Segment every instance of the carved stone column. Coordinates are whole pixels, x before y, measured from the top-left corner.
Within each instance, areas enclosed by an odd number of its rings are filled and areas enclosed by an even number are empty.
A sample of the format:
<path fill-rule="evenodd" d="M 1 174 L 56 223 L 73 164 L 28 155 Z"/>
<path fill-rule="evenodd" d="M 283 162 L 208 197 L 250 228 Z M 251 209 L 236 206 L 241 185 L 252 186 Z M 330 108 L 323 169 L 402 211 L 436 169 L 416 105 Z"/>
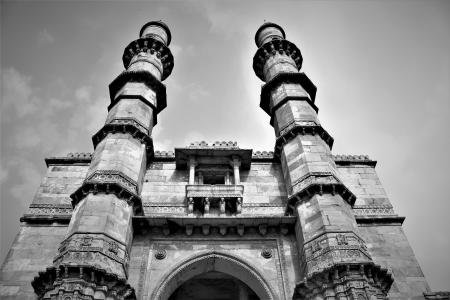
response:
<path fill-rule="evenodd" d="M 276 136 L 275 157 L 281 161 L 286 186 L 289 195 L 287 213 L 297 215 L 296 233 L 300 257 L 300 267 L 304 280 L 297 284 L 294 299 L 373 299 L 386 299 L 393 277 L 373 262 L 364 242 L 358 232 L 357 225 L 351 210 L 355 197 L 339 179 L 336 167 L 331 155 L 333 139 L 322 127 L 317 116 L 317 108 L 314 103 L 316 88 L 304 73 L 299 73 L 302 63 L 302 57 L 299 49 L 292 43 L 286 40 L 284 30 L 277 24 L 265 23 L 258 30 L 255 37 L 256 44 L 259 48 L 254 56 L 253 67 L 257 76 L 266 83 L 261 90 L 261 106 L 271 117 L 271 123 L 274 127 Z"/>
<path fill-rule="evenodd" d="M 197 163 L 194 157 L 190 157 L 188 162 L 189 172 L 189 184 L 191 185 L 195 184 L 195 168 L 197 165 Z"/>
<path fill-rule="evenodd" d="M 136 299 L 134 289 L 127 283 L 130 251 L 133 234 L 131 218 L 143 213 L 140 194 L 148 160 L 153 157 L 152 129 L 157 122 L 157 115 L 166 105 L 165 86 L 160 82 L 170 75 L 173 67 L 173 57 L 168 47 L 171 37 L 168 26 L 161 22 L 148 22 L 141 30 L 139 39 L 132 42 L 124 49 L 123 62 L 126 69 L 109 86 L 111 103 L 105 124 L 92 138 L 95 150 L 85 179 L 81 187 L 71 195 L 74 210 L 65 240 L 61 244 L 52 266 L 35 278 L 32 284 L 39 299 L 81 299 Z"/>
<path fill-rule="evenodd" d="M 230 163 L 233 168 L 234 182 L 235 186 L 236 185 L 240 184 L 240 177 L 239 168 L 241 164 L 241 163 L 238 157 L 233 157 Z"/>

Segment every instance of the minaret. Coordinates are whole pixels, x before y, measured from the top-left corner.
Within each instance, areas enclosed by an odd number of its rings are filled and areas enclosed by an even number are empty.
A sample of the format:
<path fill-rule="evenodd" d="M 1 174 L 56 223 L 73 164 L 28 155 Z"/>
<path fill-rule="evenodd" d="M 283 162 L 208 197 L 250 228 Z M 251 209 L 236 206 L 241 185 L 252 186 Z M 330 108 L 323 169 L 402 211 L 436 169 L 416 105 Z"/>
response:
<path fill-rule="evenodd" d="M 36 277 L 32 284 L 39 299 L 136 299 L 134 289 L 127 283 L 131 244 L 133 239 L 132 216 L 144 214 L 140 195 L 147 164 L 153 156 L 152 130 L 157 121 L 157 114 L 166 107 L 166 95 L 165 86 L 160 82 L 170 75 L 173 67 L 173 57 L 168 47 L 171 39 L 171 34 L 167 25 L 160 21 L 153 21 L 143 25 L 138 39 L 130 43 L 125 49 L 122 57 L 125 69 L 109 86 L 111 102 L 105 125 L 92 137 L 95 150 L 84 183 L 71 196 L 74 209 L 65 239 L 61 244 L 52 265 Z"/>
<path fill-rule="evenodd" d="M 356 198 L 339 178 L 337 169 L 331 155 L 333 139 L 321 125 L 317 116 L 318 108 L 314 105 L 316 88 L 304 73 L 299 73 L 302 63 L 302 57 L 299 49 L 292 43 L 285 39 L 285 32 L 278 24 L 265 23 L 256 31 L 255 40 L 258 49 L 253 60 L 253 68 L 257 76 L 265 82 L 261 91 L 261 108 L 269 114 L 276 134 L 275 157 L 280 160 L 288 193 L 288 206 L 285 213 L 296 215 L 296 235 L 299 252 L 300 273 L 303 280 L 297 283 L 293 299 L 386 299 L 393 280 L 391 274 L 374 263 L 364 241 L 360 236 L 352 210 Z"/>

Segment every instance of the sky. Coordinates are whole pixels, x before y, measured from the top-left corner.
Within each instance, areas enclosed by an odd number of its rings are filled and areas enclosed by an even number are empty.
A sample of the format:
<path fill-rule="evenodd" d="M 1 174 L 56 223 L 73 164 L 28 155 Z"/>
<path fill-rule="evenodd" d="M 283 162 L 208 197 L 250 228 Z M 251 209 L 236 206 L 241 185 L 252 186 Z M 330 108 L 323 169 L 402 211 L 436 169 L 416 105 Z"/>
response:
<path fill-rule="evenodd" d="M 450 184 L 450 157 L 448 153 L 450 120 L 450 1 L 367 1 L 278 1 L 274 2 L 192 1 L 141 2 L 123 1 L 0 2 L 1 48 L 0 181 L 1 185 L 0 214 L 0 262 L 4 259 L 19 228 L 19 219 L 30 203 L 46 171 L 44 157 L 65 155 L 69 152 L 92 152 L 91 136 L 101 127 L 106 117 L 109 102 L 108 85 L 123 69 L 121 59 L 124 47 L 137 38 L 141 25 L 151 20 L 164 20 L 172 32 L 171 50 L 176 60 L 172 74 L 164 83 L 167 88 L 167 108 L 159 114 L 153 137 L 156 150 L 167 150 L 186 145 L 193 141 L 237 141 L 241 148 L 272 151 L 276 139 L 268 115 L 259 107 L 260 81 L 253 72 L 252 61 L 256 48 L 253 35 L 265 20 L 277 23 L 283 27 L 289 40 L 298 46 L 304 58 L 302 71 L 308 75 L 318 88 L 316 103 L 322 125 L 334 138 L 333 154 L 366 154 L 378 162 L 377 171 L 396 212 L 407 217 L 403 227 L 432 290 L 449 290 L 450 266 L 450 201 L 447 188 Z"/>

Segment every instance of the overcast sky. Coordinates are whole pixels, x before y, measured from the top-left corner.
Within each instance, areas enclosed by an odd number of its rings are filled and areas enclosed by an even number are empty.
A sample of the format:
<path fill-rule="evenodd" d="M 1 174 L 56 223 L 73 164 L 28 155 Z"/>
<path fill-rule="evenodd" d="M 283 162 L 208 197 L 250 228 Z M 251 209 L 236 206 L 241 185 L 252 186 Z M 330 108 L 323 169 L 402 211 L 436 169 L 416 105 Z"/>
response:
<path fill-rule="evenodd" d="M 265 20 L 275 22 L 284 27 L 288 39 L 299 47 L 304 57 L 303 70 L 318 87 L 317 104 L 322 125 L 335 139 L 333 154 L 367 154 L 378 162 L 377 171 L 397 212 L 406 217 L 404 229 L 432 289 L 447 290 L 450 276 L 450 225 L 449 216 L 450 157 L 448 149 L 450 142 L 450 1 L 389 1 L 233 2 L 229 1 L 159 2 L 9 2 L 1 1 L 1 161 L 0 170 L 1 192 L 1 262 L 5 256 L 19 228 L 19 218 L 27 208 L 45 172 L 44 157 L 92 151 L 91 137 L 103 124 L 109 102 L 108 85 L 123 69 L 121 58 L 124 47 L 138 36 L 139 29 L 147 21 L 161 19 L 169 25 L 172 33 L 171 49 L 176 61 L 172 75 L 166 81 L 168 107 L 160 113 L 153 137 L 156 149 L 167 150 L 199 140 L 211 142 L 218 140 L 237 141 L 239 146 L 256 150 L 273 150 L 275 138 L 268 116 L 259 107 L 260 80 L 252 72 L 252 59 L 255 52 L 254 33 Z"/>

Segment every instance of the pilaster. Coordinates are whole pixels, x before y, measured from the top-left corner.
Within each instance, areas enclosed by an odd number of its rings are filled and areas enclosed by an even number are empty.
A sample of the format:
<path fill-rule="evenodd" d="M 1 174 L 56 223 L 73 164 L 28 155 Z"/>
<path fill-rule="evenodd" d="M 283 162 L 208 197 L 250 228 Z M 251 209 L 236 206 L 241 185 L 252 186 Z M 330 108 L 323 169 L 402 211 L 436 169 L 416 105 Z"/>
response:
<path fill-rule="evenodd" d="M 127 283 L 131 244 L 133 237 L 132 216 L 143 214 L 140 195 L 147 162 L 153 157 L 152 130 L 157 121 L 156 115 L 166 107 L 166 99 L 165 86 L 160 82 L 170 75 L 173 67 L 173 58 L 168 47 L 171 35 L 167 25 L 158 21 L 148 23 L 141 29 L 140 37 L 125 48 L 123 62 L 126 69 L 109 85 L 111 103 L 105 124 L 92 138 L 95 150 L 84 182 L 71 196 L 74 209 L 65 240 L 61 244 L 52 265 L 45 272 L 41 272 L 32 283 L 39 299 L 59 299 L 65 296 L 86 299 L 136 299 L 134 289 Z"/>
<path fill-rule="evenodd" d="M 260 106 L 271 116 L 271 124 L 274 128 L 276 137 L 274 156 L 280 160 L 289 198 L 286 214 L 296 216 L 296 234 L 300 257 L 300 269 L 305 279 L 297 283 L 294 299 L 386 299 L 393 277 L 374 263 L 363 240 L 359 234 L 356 222 L 351 209 L 356 199 L 353 194 L 341 181 L 331 154 L 333 139 L 321 125 L 317 115 L 318 109 L 315 103 L 316 87 L 305 74 L 299 72 L 303 59 L 299 49 L 292 43 L 286 40 L 284 30 L 277 24 L 265 23 L 256 31 L 255 42 L 259 48 L 253 58 L 253 67 L 256 75 L 266 83 L 262 88 Z"/>

